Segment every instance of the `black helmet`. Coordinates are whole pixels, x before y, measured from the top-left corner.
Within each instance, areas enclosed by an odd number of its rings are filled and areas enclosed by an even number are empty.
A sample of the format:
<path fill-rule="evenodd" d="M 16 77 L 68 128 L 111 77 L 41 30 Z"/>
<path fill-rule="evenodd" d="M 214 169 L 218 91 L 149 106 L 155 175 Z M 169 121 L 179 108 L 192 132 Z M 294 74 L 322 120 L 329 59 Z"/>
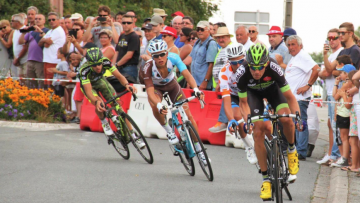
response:
<path fill-rule="evenodd" d="M 88 49 L 86 55 L 86 59 L 90 65 L 98 65 L 102 63 L 103 54 L 102 53 L 98 47 L 93 47 Z"/>
<path fill-rule="evenodd" d="M 266 64 L 269 60 L 269 56 L 267 48 L 263 44 L 259 43 L 256 44 L 251 46 L 248 50 L 246 56 L 246 60 L 250 66 L 261 66 Z"/>

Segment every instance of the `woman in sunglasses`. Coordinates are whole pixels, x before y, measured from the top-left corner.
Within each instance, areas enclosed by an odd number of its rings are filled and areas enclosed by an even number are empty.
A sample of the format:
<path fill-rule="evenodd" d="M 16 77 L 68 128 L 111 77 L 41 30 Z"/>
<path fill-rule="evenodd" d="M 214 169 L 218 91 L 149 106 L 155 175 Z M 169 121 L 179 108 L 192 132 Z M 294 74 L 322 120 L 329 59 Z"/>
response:
<path fill-rule="evenodd" d="M 0 23 L 0 70 L 1 76 L 6 76 L 8 71 L 9 71 L 11 66 L 13 66 L 13 56 L 12 39 L 13 31 L 8 20 L 1 20 Z"/>
<path fill-rule="evenodd" d="M 190 42 L 193 47 L 195 43 L 198 39 L 197 32 L 196 31 L 192 31 L 190 34 Z"/>
<path fill-rule="evenodd" d="M 174 53 L 179 55 L 180 53 L 179 49 L 178 49 L 174 43 L 176 38 L 177 38 L 177 32 L 175 28 L 167 26 L 162 32 L 160 32 L 162 35 L 162 39 L 167 43 L 168 49 L 167 51 L 170 52 Z"/>
<path fill-rule="evenodd" d="M 82 53 L 83 53 L 83 49 L 82 48 L 84 44 L 84 43 L 82 40 L 84 32 L 84 25 L 82 24 L 83 23 L 75 22 L 72 27 L 72 30 L 69 30 L 69 32 L 66 38 L 66 42 L 63 47 L 63 51 L 65 54 L 73 52 Z"/>
<path fill-rule="evenodd" d="M 193 46 L 191 43 L 191 38 L 190 34 L 192 31 L 192 29 L 184 27 L 184 28 L 181 29 L 180 38 L 180 42 L 183 42 L 184 44 L 180 49 L 180 58 L 183 60 L 191 53 Z"/>
<path fill-rule="evenodd" d="M 225 53 L 226 53 L 229 61 L 225 65 L 220 71 L 219 76 L 219 81 L 220 91 L 222 95 L 224 106 L 225 113 L 229 121 L 228 124 L 228 130 L 232 133 L 236 130 L 231 127 L 234 123 L 238 126 L 237 122 L 243 118 L 240 111 L 239 102 L 239 98 L 238 94 L 239 90 L 237 86 L 236 79 L 236 72 L 245 59 L 245 50 L 242 44 L 238 43 L 232 43 L 226 47 Z M 247 158 L 250 163 L 253 164 L 257 163 L 257 159 L 254 150 L 253 145 L 246 133 L 242 130 L 238 130 L 243 128 L 244 123 L 241 123 L 238 129 L 236 129 L 239 133 L 245 145 L 245 150 L 247 154 Z"/>

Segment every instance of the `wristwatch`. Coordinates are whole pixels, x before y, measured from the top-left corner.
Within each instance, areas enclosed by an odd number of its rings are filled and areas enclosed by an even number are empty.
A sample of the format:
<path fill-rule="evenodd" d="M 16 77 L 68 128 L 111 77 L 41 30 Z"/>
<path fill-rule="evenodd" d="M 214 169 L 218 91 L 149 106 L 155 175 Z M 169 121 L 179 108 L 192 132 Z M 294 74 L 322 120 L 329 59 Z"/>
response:
<path fill-rule="evenodd" d="M 308 83 L 306 84 L 310 87 L 312 87 L 312 85 Z"/>
<path fill-rule="evenodd" d="M 205 82 L 209 82 L 209 80 L 205 78 L 204 80 Z"/>

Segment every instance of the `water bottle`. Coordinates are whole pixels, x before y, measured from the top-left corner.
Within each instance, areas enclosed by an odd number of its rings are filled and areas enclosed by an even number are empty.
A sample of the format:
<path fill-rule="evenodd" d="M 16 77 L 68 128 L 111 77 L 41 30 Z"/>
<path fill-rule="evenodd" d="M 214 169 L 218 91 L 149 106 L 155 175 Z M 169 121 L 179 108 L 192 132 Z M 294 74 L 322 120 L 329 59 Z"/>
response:
<path fill-rule="evenodd" d="M 342 145 L 342 143 L 340 135 L 340 129 L 338 128 L 336 128 L 336 134 L 335 132 L 336 138 L 336 143 L 338 146 Z"/>
<path fill-rule="evenodd" d="M 117 120 L 117 116 L 113 115 L 111 118 L 111 119 L 115 125 L 118 130 L 121 130 L 120 125 L 120 123 L 118 119 Z"/>
<path fill-rule="evenodd" d="M 179 127 L 181 128 L 178 128 L 179 133 L 182 141 L 185 141 L 186 139 L 185 131 L 184 131 L 183 127 Z"/>

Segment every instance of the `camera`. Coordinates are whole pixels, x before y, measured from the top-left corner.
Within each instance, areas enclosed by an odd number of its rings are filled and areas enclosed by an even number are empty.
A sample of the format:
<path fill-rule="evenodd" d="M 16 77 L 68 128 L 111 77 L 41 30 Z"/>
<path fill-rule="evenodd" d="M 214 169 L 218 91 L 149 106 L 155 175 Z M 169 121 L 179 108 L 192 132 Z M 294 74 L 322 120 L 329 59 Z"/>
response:
<path fill-rule="evenodd" d="M 21 29 L 19 30 L 21 34 L 22 33 L 26 33 L 31 31 L 35 31 L 36 29 L 32 26 L 27 29 Z"/>
<path fill-rule="evenodd" d="M 106 17 L 98 17 L 97 20 L 101 22 L 104 21 L 106 21 Z"/>
<path fill-rule="evenodd" d="M 77 37 L 77 31 L 75 30 L 69 30 L 69 34 L 70 36 L 74 36 L 75 40 Z"/>

